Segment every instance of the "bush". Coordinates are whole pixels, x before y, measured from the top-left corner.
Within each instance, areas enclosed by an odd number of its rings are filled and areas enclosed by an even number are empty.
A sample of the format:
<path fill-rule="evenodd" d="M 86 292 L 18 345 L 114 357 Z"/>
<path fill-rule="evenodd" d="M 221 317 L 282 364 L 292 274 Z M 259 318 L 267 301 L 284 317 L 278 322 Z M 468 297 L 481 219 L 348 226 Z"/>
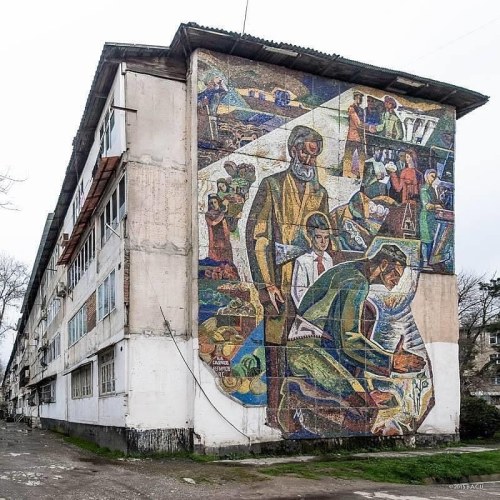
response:
<path fill-rule="evenodd" d="M 461 403 L 460 426 L 460 434 L 461 438 L 474 438 L 483 437 L 488 438 L 493 437 L 496 431 L 500 429 L 500 412 L 496 407 L 491 405 L 483 399 L 476 397 L 469 396 L 463 398 Z"/>

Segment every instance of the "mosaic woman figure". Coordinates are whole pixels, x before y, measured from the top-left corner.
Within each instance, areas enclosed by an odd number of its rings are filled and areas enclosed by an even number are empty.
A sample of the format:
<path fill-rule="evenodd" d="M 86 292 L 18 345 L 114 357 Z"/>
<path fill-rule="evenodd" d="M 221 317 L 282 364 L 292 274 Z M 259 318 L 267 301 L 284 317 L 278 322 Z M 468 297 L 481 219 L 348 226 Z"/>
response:
<path fill-rule="evenodd" d="M 208 257 L 217 261 L 222 261 L 233 262 L 233 255 L 230 240 L 230 233 L 226 217 L 226 212 L 219 196 L 211 193 L 208 197 L 208 211 L 204 214 L 208 229 L 209 241 Z"/>

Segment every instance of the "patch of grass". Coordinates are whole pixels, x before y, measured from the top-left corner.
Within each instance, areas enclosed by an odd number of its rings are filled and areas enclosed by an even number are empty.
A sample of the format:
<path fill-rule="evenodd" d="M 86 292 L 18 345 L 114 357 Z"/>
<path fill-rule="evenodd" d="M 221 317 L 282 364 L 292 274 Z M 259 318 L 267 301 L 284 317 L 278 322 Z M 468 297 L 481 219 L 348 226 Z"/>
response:
<path fill-rule="evenodd" d="M 70 436 L 57 432 L 58 434 L 62 434 L 62 438 L 66 442 L 104 458 L 113 459 L 131 458 L 161 460 L 189 460 L 202 463 L 212 462 L 218 460 L 218 457 L 211 455 L 203 455 L 185 452 L 176 452 L 174 453 L 160 452 L 148 454 L 140 453 L 126 453 L 116 450 L 112 450 L 106 447 L 102 447 L 93 442 L 74 436 Z"/>
<path fill-rule="evenodd" d="M 302 463 L 284 464 L 260 468 L 261 473 L 273 476 L 290 474 L 306 478 L 318 478 L 324 476 L 331 476 L 345 478 L 357 478 L 383 482 L 415 484 L 422 484 L 430 481 L 450 483 L 458 482 L 464 478 L 477 475 L 488 475 L 500 473 L 500 451 L 489 451 L 478 453 L 452 453 L 415 457 L 381 458 L 336 458 L 314 462 Z"/>
<path fill-rule="evenodd" d="M 194 453 L 186 452 L 156 452 L 149 454 L 135 454 L 136 457 L 141 458 L 149 458 L 155 460 L 190 460 L 196 462 L 204 463 L 216 461 L 219 457 L 212 455 L 203 455 Z"/>
<path fill-rule="evenodd" d="M 128 455 L 120 451 L 116 450 L 111 450 L 106 447 L 101 447 L 95 443 L 88 441 L 84 439 L 72 436 L 63 436 L 63 440 L 68 443 L 72 444 L 84 450 L 89 451 L 101 457 L 112 459 L 124 458 Z"/>

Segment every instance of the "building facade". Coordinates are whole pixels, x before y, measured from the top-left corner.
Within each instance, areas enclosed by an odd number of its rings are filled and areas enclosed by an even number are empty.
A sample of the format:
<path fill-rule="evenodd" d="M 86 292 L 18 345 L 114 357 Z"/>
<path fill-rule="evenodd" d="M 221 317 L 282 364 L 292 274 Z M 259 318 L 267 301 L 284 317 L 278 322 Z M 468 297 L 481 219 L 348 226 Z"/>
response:
<path fill-rule="evenodd" d="M 10 410 L 48 428 L 58 428 L 127 451 L 219 450 L 236 446 L 251 447 L 315 439 L 373 438 L 394 436 L 455 438 L 458 427 L 459 397 L 456 292 L 454 269 L 454 156 L 455 119 L 486 102 L 485 96 L 457 87 L 302 49 L 190 25 L 181 25 L 170 47 L 106 44 L 98 66 L 55 211 L 47 219 L 3 385 Z"/>
<path fill-rule="evenodd" d="M 463 388 L 472 395 L 480 397 L 500 409 L 500 332 L 497 324 L 493 323 L 484 328 L 476 335 L 474 331 L 475 338 L 474 347 L 470 361 L 463 371 Z M 466 334 L 462 328 L 460 334 L 462 342 L 467 343 Z"/>

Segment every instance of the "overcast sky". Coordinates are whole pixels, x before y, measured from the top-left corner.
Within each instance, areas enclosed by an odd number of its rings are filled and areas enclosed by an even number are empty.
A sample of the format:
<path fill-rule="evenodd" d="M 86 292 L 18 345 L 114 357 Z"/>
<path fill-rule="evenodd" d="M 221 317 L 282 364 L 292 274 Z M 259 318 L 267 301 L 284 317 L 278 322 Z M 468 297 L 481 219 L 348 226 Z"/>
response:
<path fill-rule="evenodd" d="M 0 127 L 1 146 L 0 171 L 25 180 L 11 188 L 10 198 L 19 210 L 0 212 L 0 251 L 13 255 L 32 266 L 47 213 L 54 210 L 71 152 L 72 140 L 76 133 L 103 45 L 106 41 L 168 46 L 180 22 L 193 21 L 206 26 L 242 32 L 246 0 L 219 0 L 215 2 L 188 0 L 180 2 L 87 0 L 83 2 L 25 0 L 3 4 L 0 31 L 0 60 L 3 68 L 0 83 L 2 101 Z M 465 87 L 490 96 L 490 102 L 458 121 L 456 143 L 456 269 L 490 274 L 500 269 L 500 167 L 497 123 L 500 117 L 500 2 L 493 0 L 476 0 L 470 3 L 449 0 L 408 2 L 403 0 L 358 0 L 354 2 L 331 1 L 249 0 L 245 32 L 269 40 L 291 43 L 375 65 L 404 71 Z"/>

